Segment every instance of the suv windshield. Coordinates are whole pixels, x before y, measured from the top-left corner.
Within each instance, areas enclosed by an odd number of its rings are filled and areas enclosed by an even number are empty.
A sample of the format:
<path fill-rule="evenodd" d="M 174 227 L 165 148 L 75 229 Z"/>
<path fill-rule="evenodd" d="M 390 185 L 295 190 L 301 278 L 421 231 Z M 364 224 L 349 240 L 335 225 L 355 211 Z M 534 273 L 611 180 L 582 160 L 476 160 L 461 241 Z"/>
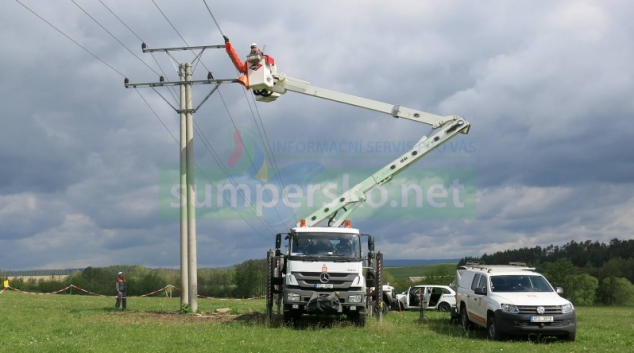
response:
<path fill-rule="evenodd" d="M 492 276 L 490 282 L 492 292 L 553 292 L 553 289 L 543 276 L 535 275 L 501 275 L 497 276 Z"/>
<path fill-rule="evenodd" d="M 292 239 L 290 251 L 291 256 L 327 257 L 338 256 L 353 259 L 361 259 L 359 234 L 331 233 L 297 233 Z"/>

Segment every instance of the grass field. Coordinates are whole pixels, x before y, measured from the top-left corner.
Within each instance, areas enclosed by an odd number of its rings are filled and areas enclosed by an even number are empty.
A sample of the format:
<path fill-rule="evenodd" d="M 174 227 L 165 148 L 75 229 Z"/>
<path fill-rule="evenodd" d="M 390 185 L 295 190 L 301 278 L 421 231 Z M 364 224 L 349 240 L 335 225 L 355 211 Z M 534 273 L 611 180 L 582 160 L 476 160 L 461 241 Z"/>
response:
<path fill-rule="evenodd" d="M 344 321 L 318 322 L 307 320 L 298 328 L 285 327 L 277 323 L 267 328 L 263 324 L 264 301 L 236 301 L 199 300 L 199 309 L 204 312 L 210 312 L 217 308 L 228 307 L 241 316 L 224 319 L 175 314 L 180 304 L 177 298 L 169 300 L 163 297 L 149 298 L 129 298 L 128 303 L 129 311 L 121 312 L 113 310 L 114 298 L 58 295 L 35 296 L 12 292 L 0 293 L 0 306 L 2 318 L 0 322 L 0 351 L 5 352 L 373 352 L 553 352 L 634 352 L 634 308 L 604 307 L 587 307 L 578 309 L 579 328 L 576 342 L 528 343 L 525 338 L 503 342 L 487 341 L 484 329 L 464 332 L 461 327 L 449 323 L 448 315 L 435 312 L 428 313 L 425 320 L 420 324 L 417 312 L 389 313 L 382 324 L 370 319 L 367 328 L 357 328 Z"/>
<path fill-rule="evenodd" d="M 456 272 L 456 264 L 454 263 L 452 264 L 441 264 L 421 265 L 401 267 L 385 267 L 384 270 L 390 273 L 397 281 L 404 280 L 412 276 L 424 276 L 430 274 L 439 275 L 446 275 L 455 276 Z"/>

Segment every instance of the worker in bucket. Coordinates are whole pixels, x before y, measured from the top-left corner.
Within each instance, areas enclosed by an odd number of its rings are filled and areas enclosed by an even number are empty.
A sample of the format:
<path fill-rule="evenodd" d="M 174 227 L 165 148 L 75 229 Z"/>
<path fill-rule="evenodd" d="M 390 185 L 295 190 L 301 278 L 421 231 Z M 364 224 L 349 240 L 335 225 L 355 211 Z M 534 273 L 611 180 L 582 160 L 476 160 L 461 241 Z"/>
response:
<path fill-rule="evenodd" d="M 250 53 L 247 57 L 247 61 L 242 61 L 236 52 L 227 36 L 223 36 L 225 43 L 225 49 L 236 69 L 243 75 L 237 79 L 241 83 L 249 90 L 249 77 L 248 79 L 249 69 L 256 71 L 264 65 L 269 68 L 275 65 L 275 61 L 273 57 L 263 54 L 261 50 L 258 48 L 256 43 L 252 43 Z M 262 59 L 264 59 L 264 63 L 262 63 Z"/>
<path fill-rule="evenodd" d="M 117 298 L 115 306 L 116 309 L 120 309 L 119 308 L 121 304 L 123 310 L 126 310 L 127 300 L 126 295 L 127 297 L 127 284 L 122 272 L 118 272 L 118 274 L 116 284 Z"/>
<path fill-rule="evenodd" d="M 251 47 L 250 48 L 251 50 L 249 56 L 254 55 L 260 55 L 262 56 L 263 54 L 258 48 L 256 43 L 252 43 Z"/>

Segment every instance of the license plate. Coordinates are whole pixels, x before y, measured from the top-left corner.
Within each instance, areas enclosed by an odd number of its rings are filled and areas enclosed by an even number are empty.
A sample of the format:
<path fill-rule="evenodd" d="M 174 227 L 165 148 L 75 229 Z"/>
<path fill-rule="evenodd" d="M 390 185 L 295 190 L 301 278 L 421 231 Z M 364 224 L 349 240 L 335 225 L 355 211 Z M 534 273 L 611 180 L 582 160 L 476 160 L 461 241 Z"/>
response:
<path fill-rule="evenodd" d="M 333 288 L 333 284 L 315 284 L 315 288 L 320 288 L 331 289 Z"/>
<path fill-rule="evenodd" d="M 530 319 L 531 322 L 553 322 L 554 320 L 553 316 L 531 316 Z"/>

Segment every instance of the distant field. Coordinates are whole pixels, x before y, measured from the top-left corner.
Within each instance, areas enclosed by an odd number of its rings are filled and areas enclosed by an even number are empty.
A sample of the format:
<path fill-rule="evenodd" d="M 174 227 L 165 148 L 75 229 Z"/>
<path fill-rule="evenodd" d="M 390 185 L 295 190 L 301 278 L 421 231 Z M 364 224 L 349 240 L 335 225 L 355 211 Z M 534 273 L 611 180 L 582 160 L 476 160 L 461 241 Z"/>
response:
<path fill-rule="evenodd" d="M 455 262 L 450 264 L 444 264 L 422 265 L 402 267 L 385 267 L 384 270 L 388 272 L 395 277 L 396 280 L 400 281 L 412 276 L 425 276 L 431 274 L 438 274 L 455 276 L 456 270 L 456 266 Z"/>
<path fill-rule="evenodd" d="M 246 315 L 225 319 L 209 318 L 174 314 L 179 305 L 178 299 L 154 298 L 129 298 L 129 311 L 121 312 L 113 310 L 114 298 L 59 295 L 35 296 L 12 292 L 0 293 L 0 307 L 2 311 L 0 323 L 0 350 L 7 352 L 338 352 L 515 352 L 634 352 L 634 308 L 608 307 L 578 308 L 579 328 L 577 342 L 528 343 L 525 336 L 514 341 L 499 342 L 487 341 L 484 329 L 466 332 L 461 327 L 449 323 L 448 315 L 435 312 L 427 314 L 426 319 L 419 324 L 417 312 L 390 312 L 381 324 L 371 320 L 366 328 L 353 327 L 344 321 L 332 321 L 320 324 L 313 321 L 306 321 L 298 328 L 283 327 L 277 323 L 268 329 L 262 322 L 264 301 L 230 301 L 200 300 L 200 309 L 206 313 L 224 306 Z"/>

